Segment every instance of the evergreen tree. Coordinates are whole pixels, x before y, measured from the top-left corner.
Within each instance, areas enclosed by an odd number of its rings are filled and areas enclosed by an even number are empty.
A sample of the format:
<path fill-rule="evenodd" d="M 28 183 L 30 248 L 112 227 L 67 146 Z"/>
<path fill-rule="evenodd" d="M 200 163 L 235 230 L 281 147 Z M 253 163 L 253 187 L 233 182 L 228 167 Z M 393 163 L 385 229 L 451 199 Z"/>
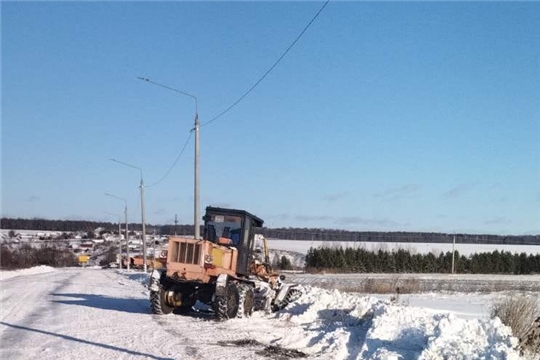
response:
<path fill-rule="evenodd" d="M 292 268 L 292 264 L 288 258 L 284 255 L 281 258 L 279 266 L 280 269 L 285 270 L 291 270 Z"/>

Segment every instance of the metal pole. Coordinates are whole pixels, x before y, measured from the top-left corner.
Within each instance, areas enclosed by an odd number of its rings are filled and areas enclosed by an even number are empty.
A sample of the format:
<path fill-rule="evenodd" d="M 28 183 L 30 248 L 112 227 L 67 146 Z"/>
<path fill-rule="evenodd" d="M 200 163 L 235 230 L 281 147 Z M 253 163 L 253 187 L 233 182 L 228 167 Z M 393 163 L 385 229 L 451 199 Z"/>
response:
<path fill-rule="evenodd" d="M 199 124 L 198 115 L 196 112 L 195 117 L 195 155 L 194 184 L 195 182 L 194 191 L 194 217 L 195 235 L 195 239 L 198 240 L 200 239 L 199 210 L 200 195 L 199 190 L 199 179 L 200 171 L 199 160 L 200 156 L 199 145 Z"/>
<path fill-rule="evenodd" d="M 128 224 L 127 207 L 127 203 L 125 206 L 125 224 L 126 242 L 126 250 L 127 262 L 126 269 L 129 270 L 130 270 L 130 264 L 129 245 L 129 237 Z"/>
<path fill-rule="evenodd" d="M 195 105 L 196 109 L 195 114 L 195 125 L 193 130 L 195 131 L 195 168 L 194 183 L 195 181 L 194 190 L 194 233 L 195 239 L 200 239 L 200 226 L 199 205 L 200 201 L 199 180 L 199 131 L 200 125 L 198 117 L 198 101 L 196 96 L 167 86 L 153 81 L 147 78 L 139 77 L 137 79 L 148 82 L 161 87 L 181 94 L 193 98 L 195 101 Z"/>
<path fill-rule="evenodd" d="M 127 208 L 127 200 L 123 198 L 107 193 L 104 194 L 106 195 L 115 198 L 124 202 L 125 206 L 125 212 L 124 210 L 125 215 L 125 219 L 126 247 L 127 265 L 126 267 L 128 271 L 130 267 L 129 254 L 129 247 L 128 243 L 129 237 L 128 225 Z M 120 246 L 120 253 L 121 251 L 121 244 Z M 119 221 L 120 223 L 120 218 Z"/>
<path fill-rule="evenodd" d="M 116 216 L 118 217 L 118 251 L 117 264 L 119 269 L 121 269 L 122 268 L 121 263 L 122 254 L 121 235 L 121 224 L 122 220 L 121 219 L 121 215 L 116 214 L 104 211 L 108 214 Z M 110 196 L 115 197 L 115 196 L 109 194 L 105 194 Z M 124 201 L 124 199 L 118 198 L 119 199 Z"/>
<path fill-rule="evenodd" d="M 142 169 L 136 166 L 114 159 L 110 159 L 110 160 L 120 164 L 126 166 L 139 170 L 140 174 L 140 185 L 141 207 L 141 213 L 142 233 L 142 237 L 141 235 L 143 246 L 143 258 L 144 264 L 143 266 L 144 272 L 147 272 L 147 250 L 145 236 L 146 232 L 145 231 L 145 214 L 144 191 L 144 185 L 143 174 Z"/>
<path fill-rule="evenodd" d="M 452 274 L 454 274 L 455 257 L 455 233 L 453 237 L 452 255 Z"/>
<path fill-rule="evenodd" d="M 155 262 L 156 256 L 155 257 L 156 250 L 156 246 L 155 248 L 156 243 L 155 238 L 155 230 L 154 228 L 154 232 L 153 247 L 153 267 L 155 267 Z"/>
<path fill-rule="evenodd" d="M 120 270 L 122 267 L 122 254 L 121 237 L 121 219 L 119 216 L 119 231 L 118 229 L 119 233 L 118 241 L 119 249 L 119 253 L 118 264 Z"/>
<path fill-rule="evenodd" d="M 141 205 L 142 227 L 142 232 L 143 254 L 143 263 L 144 261 L 143 269 L 146 274 L 147 270 L 147 249 L 146 245 L 145 228 L 145 215 L 144 194 L 144 184 L 142 176 L 141 179 L 140 185 L 141 197 Z"/>

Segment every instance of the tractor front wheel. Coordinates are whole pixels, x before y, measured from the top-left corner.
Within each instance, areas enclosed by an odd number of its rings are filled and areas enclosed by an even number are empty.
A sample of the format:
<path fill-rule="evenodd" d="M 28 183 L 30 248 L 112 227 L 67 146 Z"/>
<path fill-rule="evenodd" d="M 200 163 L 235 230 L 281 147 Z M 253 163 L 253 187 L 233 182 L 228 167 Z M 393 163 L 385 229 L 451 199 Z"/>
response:
<path fill-rule="evenodd" d="M 174 306 L 170 306 L 167 301 L 167 290 L 165 290 L 161 284 L 158 284 L 158 291 L 151 291 L 150 294 L 151 309 L 153 314 L 162 315 L 170 314 L 174 310 Z"/>
<path fill-rule="evenodd" d="M 226 287 L 223 296 L 217 296 L 215 300 L 214 306 L 214 310 L 216 315 L 216 320 L 225 320 L 237 317 L 239 305 L 239 293 L 238 288 L 235 283 L 230 282 Z"/>
<path fill-rule="evenodd" d="M 237 315 L 238 318 L 246 317 L 246 318 L 251 316 L 253 312 L 254 308 L 254 296 L 253 287 L 246 284 L 242 284 L 238 286 L 239 292 L 239 303 Z"/>

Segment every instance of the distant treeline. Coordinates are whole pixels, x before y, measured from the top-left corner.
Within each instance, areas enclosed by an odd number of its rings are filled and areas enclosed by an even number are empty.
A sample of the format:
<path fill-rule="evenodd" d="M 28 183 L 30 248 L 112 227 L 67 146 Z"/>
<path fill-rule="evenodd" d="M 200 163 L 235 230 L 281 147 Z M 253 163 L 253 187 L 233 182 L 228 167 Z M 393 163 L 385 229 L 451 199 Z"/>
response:
<path fill-rule="evenodd" d="M 12 269 L 29 268 L 34 266 L 45 265 L 53 267 L 68 267 L 78 265 L 77 257 L 70 251 L 66 249 L 61 249 L 54 246 L 33 247 L 29 245 L 23 245 L 20 248 L 13 250 L 5 246 L 0 246 L 0 269 L 10 270 Z"/>
<path fill-rule="evenodd" d="M 268 238 L 291 240 L 320 241 L 346 241 L 369 242 L 399 242 L 422 243 L 452 243 L 455 235 L 455 243 L 507 244 L 522 245 L 540 245 L 540 235 L 521 235 L 517 236 L 513 235 L 489 235 L 453 234 L 426 232 L 382 232 L 354 231 L 323 229 L 293 228 L 279 228 L 273 229 L 263 228 L 263 234 Z"/>
<path fill-rule="evenodd" d="M 452 252 L 441 253 L 438 257 L 432 253 L 424 254 L 412 254 L 408 251 L 402 249 L 390 252 L 386 251 L 370 251 L 360 248 L 310 248 L 305 259 L 306 269 L 319 271 L 326 270 L 331 271 L 356 273 L 360 272 L 369 273 L 452 273 Z M 468 256 L 461 255 L 456 250 L 454 268 L 456 273 L 485 274 L 540 274 L 540 254 L 533 255 L 494 251 L 490 253 L 481 253 Z"/>
<path fill-rule="evenodd" d="M 93 231 L 98 228 L 103 228 L 112 232 L 118 232 L 118 222 L 114 223 L 110 222 L 101 222 L 78 220 L 52 220 L 36 218 L 31 219 L 13 218 L 0 218 L 0 228 L 14 230 L 32 230 L 70 232 L 82 231 L 87 232 Z M 172 235 L 175 233 L 175 225 L 151 225 L 147 224 L 146 231 L 149 235 L 154 232 L 159 235 Z M 177 225 L 176 232 L 179 235 L 193 235 L 193 225 Z M 142 231 L 141 223 L 128 223 L 128 229 L 131 231 Z M 122 231 L 124 228 L 124 221 L 121 224 Z"/>
<path fill-rule="evenodd" d="M 540 235 L 521 235 L 517 236 L 455 234 L 416 232 L 385 232 L 353 231 L 329 229 L 307 228 L 263 228 L 259 231 L 267 238 L 290 240 L 313 241 L 329 241 L 390 242 L 452 243 L 454 235 L 456 243 L 502 244 L 517 245 L 540 245 Z M 119 223 L 69 220 L 23 219 L 1 218 L 0 225 L 2 229 L 59 231 L 63 232 L 86 231 L 93 231 L 99 227 L 112 231 L 117 231 Z M 147 224 L 145 231 L 149 234 L 155 233 L 159 235 L 193 235 L 194 225 L 153 225 Z M 128 228 L 133 231 L 142 231 L 141 223 L 129 223 Z"/>

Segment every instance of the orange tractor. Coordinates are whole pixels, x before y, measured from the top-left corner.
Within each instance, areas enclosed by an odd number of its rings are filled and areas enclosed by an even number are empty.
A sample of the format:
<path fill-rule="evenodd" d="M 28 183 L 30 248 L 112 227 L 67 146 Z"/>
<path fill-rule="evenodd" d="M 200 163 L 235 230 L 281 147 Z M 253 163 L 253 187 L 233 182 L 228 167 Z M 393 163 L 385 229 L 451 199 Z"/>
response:
<path fill-rule="evenodd" d="M 284 276 L 273 272 L 270 266 L 267 242 L 263 237 L 263 250 L 255 246 L 255 231 L 263 226 L 263 220 L 243 210 L 227 209 L 207 206 L 204 221 L 203 240 L 170 236 L 165 269 L 154 270 L 151 275 L 149 288 L 151 306 L 153 314 L 188 313 L 197 301 L 211 306 L 218 321 L 236 317 L 249 317 L 254 310 L 275 311 L 280 310 L 302 295 L 296 284 L 284 284 Z"/>

